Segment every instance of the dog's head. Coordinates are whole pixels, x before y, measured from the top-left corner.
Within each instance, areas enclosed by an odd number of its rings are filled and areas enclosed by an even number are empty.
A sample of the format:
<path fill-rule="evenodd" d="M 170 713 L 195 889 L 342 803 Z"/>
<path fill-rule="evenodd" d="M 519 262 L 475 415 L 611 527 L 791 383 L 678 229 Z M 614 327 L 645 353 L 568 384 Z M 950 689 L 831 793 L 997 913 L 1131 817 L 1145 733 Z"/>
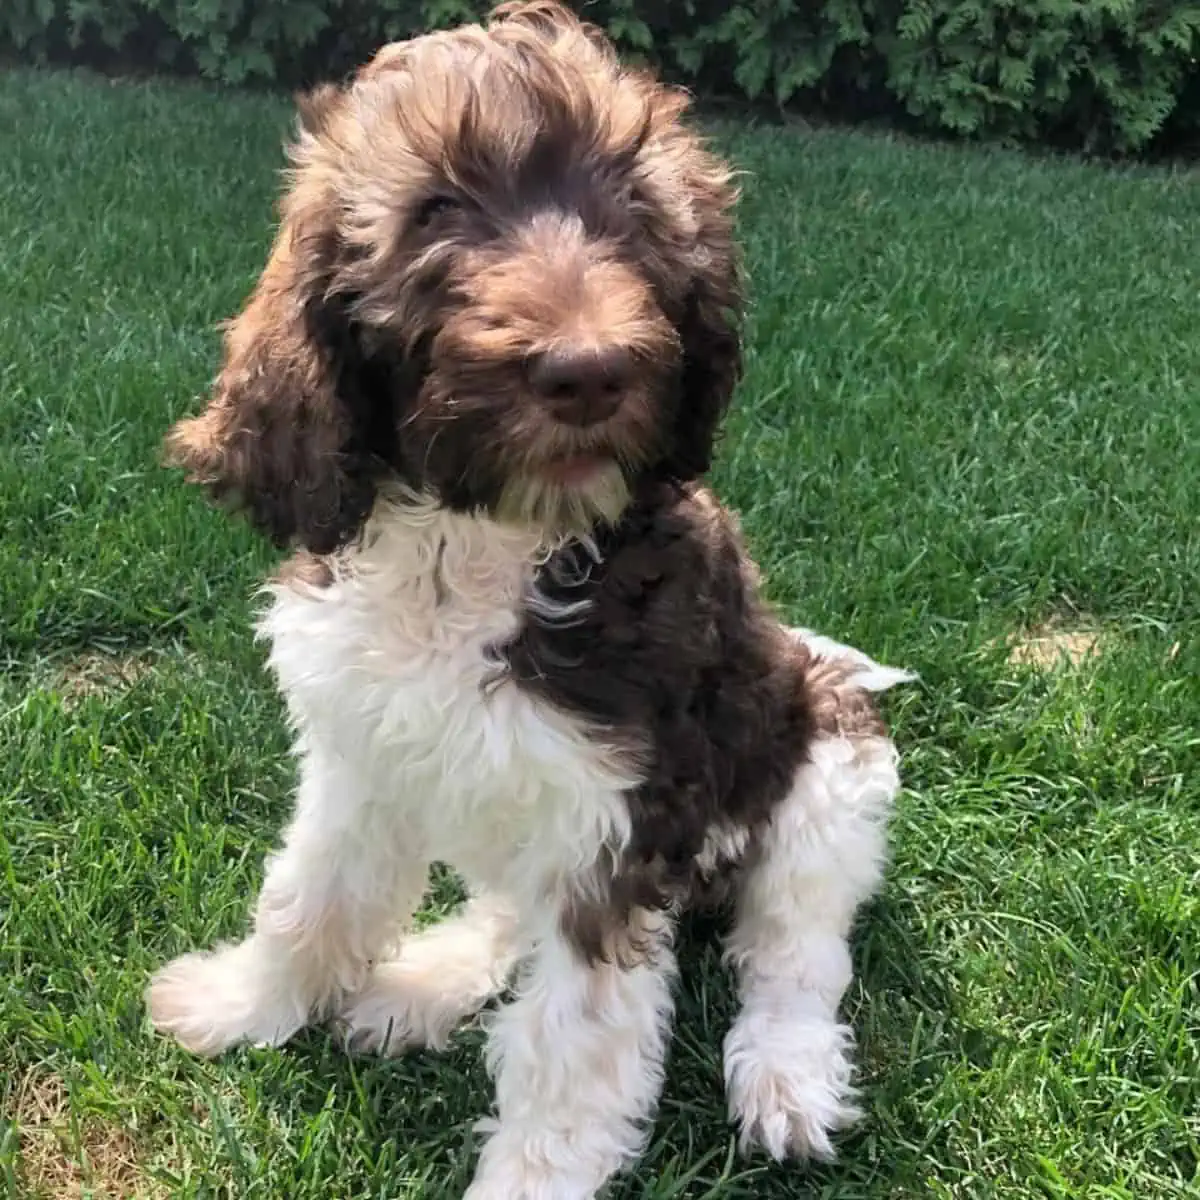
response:
<path fill-rule="evenodd" d="M 639 476 L 691 478 L 707 470 L 717 426 L 739 375 L 738 270 L 732 236 L 733 190 L 727 170 L 680 121 L 687 100 L 643 74 L 622 68 L 606 40 L 552 0 L 498 8 L 487 28 L 471 26 L 386 47 L 344 88 L 325 86 L 305 99 L 279 234 L 248 306 L 227 329 L 224 362 L 207 411 L 178 425 L 168 439 L 169 455 L 218 495 L 234 498 L 273 539 L 327 553 L 354 536 L 369 513 L 379 484 L 390 477 L 445 503 L 556 532 L 617 518 Z"/>

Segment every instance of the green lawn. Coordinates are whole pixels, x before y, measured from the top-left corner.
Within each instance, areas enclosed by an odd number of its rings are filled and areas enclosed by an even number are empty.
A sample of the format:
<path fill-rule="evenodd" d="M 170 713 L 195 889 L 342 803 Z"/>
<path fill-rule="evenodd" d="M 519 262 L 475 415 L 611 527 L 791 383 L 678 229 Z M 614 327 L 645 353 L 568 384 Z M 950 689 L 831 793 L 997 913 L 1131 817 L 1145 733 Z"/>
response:
<path fill-rule="evenodd" d="M 1200 1182 L 1200 175 L 1100 168 L 848 133 L 723 127 L 719 137 L 747 172 L 743 224 L 753 285 L 748 372 L 715 481 L 738 509 L 783 612 L 921 673 L 922 683 L 891 703 L 906 770 L 887 889 L 860 924 L 849 1014 L 859 1034 L 866 1117 L 833 1166 L 779 1168 L 734 1156 L 723 1114 L 719 1052 L 733 1002 L 711 938 L 689 946 L 668 1087 L 647 1160 L 613 1195 L 626 1198 L 1197 1197 Z M 454 1197 L 470 1173 L 473 1122 L 489 1105 L 477 1033 L 466 1031 L 446 1056 L 350 1062 L 318 1031 L 279 1051 L 246 1050 L 203 1064 L 149 1035 L 140 1000 L 149 970 L 177 952 L 238 934 L 287 804 L 291 775 L 278 705 L 251 639 L 252 592 L 271 555 L 155 463 L 161 432 L 202 393 L 217 361 L 216 321 L 236 311 L 266 253 L 288 109 L 280 99 L 14 71 L 0 76 L 0 1102 L 0 1191 L 51 1198 L 93 1194 L 248 1198 Z M 1007 640 L 1032 633 L 1090 633 L 1093 653 L 1077 666 L 1013 662 Z"/>

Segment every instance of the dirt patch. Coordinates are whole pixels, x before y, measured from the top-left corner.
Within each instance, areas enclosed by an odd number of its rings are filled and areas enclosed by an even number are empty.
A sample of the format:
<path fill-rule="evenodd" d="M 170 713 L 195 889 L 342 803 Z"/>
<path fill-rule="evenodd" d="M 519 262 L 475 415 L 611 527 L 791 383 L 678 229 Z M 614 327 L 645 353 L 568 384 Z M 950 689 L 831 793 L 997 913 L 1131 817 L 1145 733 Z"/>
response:
<path fill-rule="evenodd" d="M 1008 640 L 1009 661 L 1014 664 L 1034 667 L 1043 670 L 1078 666 L 1103 652 L 1104 640 L 1099 632 L 1091 631 L 1040 628 L 1021 635 L 1015 635 Z"/>
<path fill-rule="evenodd" d="M 150 672 L 152 665 L 150 657 L 144 654 L 118 654 L 95 650 L 88 650 L 56 666 L 50 681 L 50 687 L 62 696 L 66 703 L 73 704 L 90 697 L 110 695 L 127 689 Z"/>
<path fill-rule="evenodd" d="M 131 1137 L 121 1128 L 92 1116 L 81 1119 L 72 1116 L 67 1088 L 59 1076 L 34 1070 L 17 1081 L 5 1104 L 4 1118 L 16 1125 L 19 1149 L 18 1178 L 22 1194 L 32 1200 L 81 1200 L 85 1197 L 107 1200 L 166 1200 L 167 1190 L 145 1175 L 138 1162 L 137 1149 Z"/>

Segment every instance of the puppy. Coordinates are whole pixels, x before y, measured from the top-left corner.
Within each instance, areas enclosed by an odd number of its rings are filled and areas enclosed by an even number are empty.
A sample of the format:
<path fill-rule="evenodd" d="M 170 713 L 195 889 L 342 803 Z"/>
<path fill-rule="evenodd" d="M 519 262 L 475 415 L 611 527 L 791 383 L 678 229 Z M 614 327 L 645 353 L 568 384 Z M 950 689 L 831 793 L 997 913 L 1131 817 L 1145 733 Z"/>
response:
<path fill-rule="evenodd" d="M 345 87 L 323 86 L 305 100 L 277 240 L 251 299 L 226 333 L 224 362 L 208 409 L 171 432 L 170 457 L 295 555 L 273 581 L 261 629 L 294 726 L 299 782 L 293 818 L 268 868 L 246 940 L 175 960 L 154 978 L 147 997 L 154 1026 L 207 1056 L 238 1043 L 281 1044 L 309 1022 L 330 1019 L 352 1047 L 388 1052 L 433 1045 L 512 984 L 511 999 L 490 1016 L 487 1058 L 497 1099 L 469 1200 L 583 1200 L 639 1154 L 660 1091 L 671 1013 L 676 919 L 686 907 L 732 895 L 735 915 L 727 946 L 742 1006 L 723 1047 L 729 1106 L 744 1138 L 777 1156 L 831 1155 L 830 1135 L 853 1118 L 849 1032 L 836 1013 L 852 974 L 847 938 L 856 909 L 880 879 L 887 813 L 898 786 L 895 752 L 869 695 L 905 677 L 850 649 L 780 624 L 765 605 L 733 519 L 700 483 L 739 373 L 739 285 L 730 172 L 682 122 L 685 98 L 619 63 L 602 35 L 550 0 L 500 7 L 488 22 L 388 46 Z M 407 928 L 437 860 L 464 878 L 471 896 L 457 916 L 421 933 Z"/>

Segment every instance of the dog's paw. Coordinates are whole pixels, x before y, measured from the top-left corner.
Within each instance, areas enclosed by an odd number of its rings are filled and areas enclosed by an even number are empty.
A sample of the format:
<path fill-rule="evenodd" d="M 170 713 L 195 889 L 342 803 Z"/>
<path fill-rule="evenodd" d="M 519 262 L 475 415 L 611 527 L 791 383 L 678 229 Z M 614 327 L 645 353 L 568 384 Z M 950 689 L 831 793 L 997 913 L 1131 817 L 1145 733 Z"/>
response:
<path fill-rule="evenodd" d="M 175 1038 L 186 1050 L 212 1057 L 241 1042 L 275 1046 L 289 1039 L 305 1022 L 305 1009 L 276 989 L 269 988 L 249 958 L 243 945 L 224 947 L 210 953 L 193 953 L 175 959 L 154 976 L 145 994 L 151 1021 L 156 1029 Z"/>
<path fill-rule="evenodd" d="M 562 1129 L 552 1130 L 532 1123 L 514 1127 L 487 1116 L 475 1127 L 488 1136 L 475 1170 L 475 1177 L 462 1200 L 592 1200 L 621 1164 L 597 1154 L 587 1146 L 587 1128 L 579 1129 L 573 1137 Z"/>
<path fill-rule="evenodd" d="M 830 1135 L 853 1124 L 861 1114 L 853 1102 L 851 1049 L 852 1037 L 848 1028 L 833 1021 L 807 1016 L 743 1012 L 726 1038 L 724 1052 L 726 1087 L 731 1119 L 739 1126 L 743 1151 L 759 1145 L 778 1161 L 789 1157 L 831 1160 L 835 1154 Z"/>
<path fill-rule="evenodd" d="M 332 1022 L 332 1032 L 348 1052 L 394 1056 L 423 1045 L 433 1049 L 442 1049 L 453 1026 L 452 1022 L 440 1023 L 433 1019 L 434 1014 L 424 1011 L 403 973 L 398 971 L 395 963 L 380 963 L 373 969 L 363 989 L 347 998 L 341 1010 Z"/>
<path fill-rule="evenodd" d="M 402 941 L 397 958 L 376 964 L 361 991 L 347 998 L 334 1026 L 348 1050 L 396 1055 L 414 1046 L 443 1049 L 454 1030 L 485 1006 L 503 987 L 513 960 L 507 945 L 493 929 L 494 921 L 489 915 L 474 911 L 466 916 L 450 919 Z"/>
<path fill-rule="evenodd" d="M 568 1170 L 572 1151 L 569 1145 L 558 1147 L 559 1153 L 553 1153 L 554 1147 L 547 1147 L 545 1138 L 533 1138 L 527 1142 L 504 1131 L 485 1144 L 473 1181 L 464 1196 L 464 1200 L 593 1200 L 604 1180 L 587 1179 L 587 1172 Z M 555 1166 L 548 1161 L 547 1157 L 555 1158 Z"/>

